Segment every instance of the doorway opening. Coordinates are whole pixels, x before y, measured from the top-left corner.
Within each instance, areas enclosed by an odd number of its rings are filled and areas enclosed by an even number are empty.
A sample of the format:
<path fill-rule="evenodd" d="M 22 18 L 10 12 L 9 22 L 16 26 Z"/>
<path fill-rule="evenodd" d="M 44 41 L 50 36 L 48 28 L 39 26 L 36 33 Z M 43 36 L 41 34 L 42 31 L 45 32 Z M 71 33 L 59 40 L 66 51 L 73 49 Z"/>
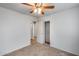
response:
<path fill-rule="evenodd" d="M 33 21 L 32 25 L 31 36 L 31 44 L 35 44 L 37 42 L 36 38 L 37 39 L 35 32 L 36 34 L 35 30 L 37 29 L 35 29 L 36 21 Z"/>
<path fill-rule="evenodd" d="M 45 24 L 45 44 L 50 45 L 50 21 L 46 21 Z"/>

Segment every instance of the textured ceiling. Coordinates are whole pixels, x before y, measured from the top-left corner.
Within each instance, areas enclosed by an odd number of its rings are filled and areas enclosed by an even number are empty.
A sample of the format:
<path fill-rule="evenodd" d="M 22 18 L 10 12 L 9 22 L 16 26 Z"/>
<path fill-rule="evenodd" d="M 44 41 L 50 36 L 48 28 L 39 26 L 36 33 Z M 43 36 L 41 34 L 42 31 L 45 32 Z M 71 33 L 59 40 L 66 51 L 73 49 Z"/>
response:
<path fill-rule="evenodd" d="M 10 9 L 10 10 L 16 11 L 24 14 L 32 15 L 30 14 L 31 8 L 27 6 L 24 5 L 19 3 L 0 3 L 0 7 L 4 7 L 4 8 Z M 71 8 L 79 5 L 78 3 L 49 3 L 49 5 L 54 5 L 55 7 L 54 9 L 51 9 L 51 10 L 45 10 L 45 15 L 44 16 L 47 16 L 57 12 L 61 11 L 66 9 Z M 37 14 L 34 14 L 33 16 L 38 16 Z M 39 16 L 40 16 L 40 15 Z"/>

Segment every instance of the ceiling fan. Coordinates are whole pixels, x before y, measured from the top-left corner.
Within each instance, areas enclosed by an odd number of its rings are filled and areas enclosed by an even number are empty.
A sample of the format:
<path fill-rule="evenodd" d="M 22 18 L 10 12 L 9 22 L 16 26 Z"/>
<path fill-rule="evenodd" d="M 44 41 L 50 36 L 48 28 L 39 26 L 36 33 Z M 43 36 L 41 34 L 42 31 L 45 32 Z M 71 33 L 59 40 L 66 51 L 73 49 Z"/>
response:
<path fill-rule="evenodd" d="M 38 12 L 38 14 L 44 15 L 45 13 L 43 12 L 47 9 L 52 9 L 56 7 L 54 5 L 50 6 L 48 4 L 44 3 L 23 3 L 21 4 L 26 5 L 30 7 L 31 7 L 32 11 L 30 11 L 30 13 L 34 13 Z"/>

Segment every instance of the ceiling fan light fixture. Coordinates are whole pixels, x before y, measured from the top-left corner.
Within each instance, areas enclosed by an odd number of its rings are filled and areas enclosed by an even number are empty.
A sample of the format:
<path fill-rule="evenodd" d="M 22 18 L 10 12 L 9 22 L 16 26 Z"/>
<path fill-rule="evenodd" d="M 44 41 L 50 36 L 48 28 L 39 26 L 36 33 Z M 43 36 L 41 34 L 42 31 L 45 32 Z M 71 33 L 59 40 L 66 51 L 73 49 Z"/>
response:
<path fill-rule="evenodd" d="M 35 8 L 34 10 L 34 14 L 35 13 L 41 14 L 42 9 L 40 8 Z"/>
<path fill-rule="evenodd" d="M 38 14 L 39 15 L 44 15 L 45 13 L 44 12 L 49 9 L 50 11 L 50 9 L 54 9 L 56 7 L 54 5 L 50 5 L 47 3 L 35 3 L 31 4 L 27 3 L 23 3 L 21 4 L 27 5 L 32 8 L 32 11 L 30 13 L 34 14 L 33 13 L 36 15 Z"/>
<path fill-rule="evenodd" d="M 41 10 L 42 12 L 41 8 L 38 8 L 38 14 L 41 14 Z"/>
<path fill-rule="evenodd" d="M 35 9 L 34 12 L 35 14 L 37 11 L 37 9 Z"/>

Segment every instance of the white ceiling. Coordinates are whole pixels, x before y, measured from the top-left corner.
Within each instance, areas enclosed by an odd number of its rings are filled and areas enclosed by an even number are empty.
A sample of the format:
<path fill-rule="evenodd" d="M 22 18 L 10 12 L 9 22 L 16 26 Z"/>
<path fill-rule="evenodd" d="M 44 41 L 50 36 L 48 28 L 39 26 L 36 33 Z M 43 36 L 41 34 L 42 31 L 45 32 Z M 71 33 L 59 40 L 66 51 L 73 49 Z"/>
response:
<path fill-rule="evenodd" d="M 31 8 L 29 8 L 29 7 L 19 3 L 0 3 L 0 7 L 2 7 L 13 10 L 14 11 L 20 12 L 20 13 L 32 15 L 30 14 Z M 60 11 L 70 8 L 74 7 L 79 5 L 78 3 L 49 3 L 49 5 L 54 5 L 56 7 L 54 9 L 50 10 L 46 11 L 48 10 L 45 11 L 45 16 L 47 16 Z M 32 16 L 36 16 L 38 15 L 34 15 Z"/>

